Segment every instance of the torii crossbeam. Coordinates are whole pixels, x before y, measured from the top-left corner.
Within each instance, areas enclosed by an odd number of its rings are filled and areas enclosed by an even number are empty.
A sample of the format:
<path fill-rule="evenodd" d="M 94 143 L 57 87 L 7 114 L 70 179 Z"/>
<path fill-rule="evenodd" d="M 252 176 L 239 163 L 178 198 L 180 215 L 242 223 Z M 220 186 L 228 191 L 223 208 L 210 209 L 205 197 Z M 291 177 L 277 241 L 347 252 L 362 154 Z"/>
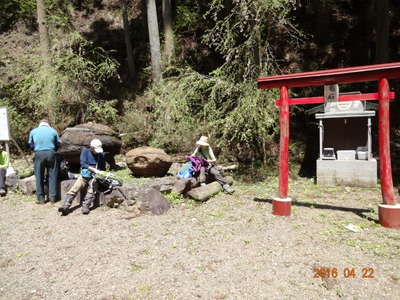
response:
<path fill-rule="evenodd" d="M 279 167 L 279 198 L 275 198 L 273 202 L 273 214 L 285 216 L 289 216 L 291 208 L 291 200 L 288 196 L 288 157 L 289 135 L 289 105 L 306 104 L 324 103 L 324 97 L 296 98 L 289 98 L 289 88 L 298 87 L 317 86 L 337 84 L 347 84 L 357 82 L 378 81 L 378 93 L 373 93 L 357 95 L 340 95 L 338 101 L 369 100 L 379 100 L 379 123 L 378 127 L 379 143 L 379 167 L 383 204 L 379 204 L 379 221 L 382 226 L 393 228 L 400 228 L 400 206 L 396 201 L 393 185 L 390 152 L 390 128 L 389 101 L 395 97 L 394 93 L 389 90 L 389 79 L 400 79 L 400 62 L 394 63 L 318 71 L 275 76 L 258 77 L 258 88 L 263 89 L 280 88 L 280 98 L 276 103 L 280 108 L 280 144 Z"/>

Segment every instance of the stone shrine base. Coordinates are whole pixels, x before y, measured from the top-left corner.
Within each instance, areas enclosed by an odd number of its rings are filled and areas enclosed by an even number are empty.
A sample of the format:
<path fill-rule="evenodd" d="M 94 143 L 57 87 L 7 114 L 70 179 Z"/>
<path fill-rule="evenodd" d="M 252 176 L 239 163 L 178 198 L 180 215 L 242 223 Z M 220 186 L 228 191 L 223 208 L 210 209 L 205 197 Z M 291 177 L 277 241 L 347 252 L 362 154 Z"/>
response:
<path fill-rule="evenodd" d="M 321 185 L 330 186 L 344 186 L 367 187 L 375 187 L 377 184 L 377 163 L 376 159 L 366 160 L 319 160 L 317 162 L 317 183 Z"/>

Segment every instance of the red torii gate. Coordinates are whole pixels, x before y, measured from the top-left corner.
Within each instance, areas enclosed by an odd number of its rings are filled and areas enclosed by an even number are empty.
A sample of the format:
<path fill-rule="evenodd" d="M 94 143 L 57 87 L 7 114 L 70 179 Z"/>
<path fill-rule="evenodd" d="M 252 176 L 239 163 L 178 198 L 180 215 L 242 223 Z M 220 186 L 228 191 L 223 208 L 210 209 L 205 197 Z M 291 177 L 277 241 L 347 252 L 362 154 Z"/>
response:
<path fill-rule="evenodd" d="M 335 69 L 275 76 L 258 77 L 258 88 L 263 89 L 280 88 L 280 98 L 276 103 L 280 108 L 280 144 L 279 167 L 279 198 L 273 199 L 273 215 L 290 216 L 291 206 L 291 200 L 288 196 L 288 156 L 289 134 L 289 105 L 324 103 L 324 97 L 294 98 L 289 98 L 288 88 L 299 87 L 316 86 L 371 81 L 378 81 L 378 93 L 374 93 L 355 95 L 340 95 L 338 101 L 367 100 L 379 100 L 379 123 L 378 127 L 379 143 L 379 167 L 383 204 L 379 204 L 379 221 L 382 226 L 393 228 L 400 228 L 400 205 L 396 203 L 393 185 L 390 152 L 390 126 L 389 101 L 394 98 L 394 93 L 390 92 L 388 80 L 400 78 L 400 62 L 394 63 Z"/>

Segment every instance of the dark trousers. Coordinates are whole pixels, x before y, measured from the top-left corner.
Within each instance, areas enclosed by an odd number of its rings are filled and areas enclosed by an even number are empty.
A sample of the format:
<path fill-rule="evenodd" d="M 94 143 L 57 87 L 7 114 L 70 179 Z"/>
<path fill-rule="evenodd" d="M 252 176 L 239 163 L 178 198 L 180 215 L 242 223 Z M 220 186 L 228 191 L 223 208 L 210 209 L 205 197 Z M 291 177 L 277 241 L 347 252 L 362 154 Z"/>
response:
<path fill-rule="evenodd" d="M 6 172 L 6 170 L 8 169 L 4 168 L 1 168 L 0 171 L 0 189 L 5 189 Z"/>
<path fill-rule="evenodd" d="M 207 169 L 203 167 L 200 169 L 200 173 L 199 178 L 200 183 L 205 183 L 207 178 L 211 177 L 211 179 L 213 179 L 219 183 L 223 186 L 227 183 L 220 171 L 219 171 L 217 167 L 213 166 L 212 166 Z"/>
<path fill-rule="evenodd" d="M 38 201 L 45 201 L 45 191 L 44 187 L 45 175 L 45 171 L 48 180 L 49 194 L 49 201 L 56 201 L 57 197 L 58 171 L 58 161 L 56 157 L 56 153 L 52 150 L 43 150 L 35 152 L 34 163 L 34 172 L 36 179 L 36 193 Z"/>

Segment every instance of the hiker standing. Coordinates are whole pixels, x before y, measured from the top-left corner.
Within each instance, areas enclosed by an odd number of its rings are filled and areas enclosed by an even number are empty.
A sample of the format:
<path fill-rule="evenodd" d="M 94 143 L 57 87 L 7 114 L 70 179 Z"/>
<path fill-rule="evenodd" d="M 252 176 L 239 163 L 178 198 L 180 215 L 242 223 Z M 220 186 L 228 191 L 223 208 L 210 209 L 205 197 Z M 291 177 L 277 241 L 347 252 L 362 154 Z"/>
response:
<path fill-rule="evenodd" d="M 64 214 L 68 213 L 73 200 L 79 191 L 87 188 L 87 192 L 85 196 L 84 200 L 82 204 L 82 213 L 87 215 L 90 211 L 90 208 L 93 203 L 96 196 L 97 190 L 95 179 L 92 174 L 100 171 L 98 170 L 105 170 L 105 163 L 104 154 L 102 146 L 102 142 L 98 139 L 93 139 L 90 144 L 90 148 L 82 148 L 80 156 L 80 162 L 81 168 L 80 175 L 74 184 L 67 193 L 65 197 L 63 205 L 59 207 L 58 211 Z"/>
<path fill-rule="evenodd" d="M 0 146 L 0 196 L 5 196 L 6 194 L 6 189 L 5 185 L 7 168 L 9 167 L 9 155 L 5 150 L 4 152 L 4 147 L 1 143 Z"/>
<path fill-rule="evenodd" d="M 38 127 L 32 130 L 29 135 L 29 144 L 31 148 L 35 152 L 34 159 L 34 172 L 36 180 L 36 186 L 37 204 L 42 204 L 46 203 L 44 186 L 45 176 L 45 172 L 48 179 L 49 199 L 47 199 L 54 203 L 57 199 L 58 169 L 58 163 L 56 155 L 56 152 L 60 144 L 60 139 L 56 130 L 52 128 L 47 120 L 41 120 Z"/>
<path fill-rule="evenodd" d="M 208 142 L 208 136 L 201 136 L 199 140 L 196 143 L 196 148 L 191 156 L 199 157 L 207 161 L 209 166 L 205 167 L 201 167 L 200 170 L 199 180 L 201 184 L 205 184 L 207 176 L 211 175 L 223 187 L 224 191 L 230 194 L 234 192 L 234 191 L 226 181 L 219 170 L 215 167 L 216 159 L 214 153 Z"/>

